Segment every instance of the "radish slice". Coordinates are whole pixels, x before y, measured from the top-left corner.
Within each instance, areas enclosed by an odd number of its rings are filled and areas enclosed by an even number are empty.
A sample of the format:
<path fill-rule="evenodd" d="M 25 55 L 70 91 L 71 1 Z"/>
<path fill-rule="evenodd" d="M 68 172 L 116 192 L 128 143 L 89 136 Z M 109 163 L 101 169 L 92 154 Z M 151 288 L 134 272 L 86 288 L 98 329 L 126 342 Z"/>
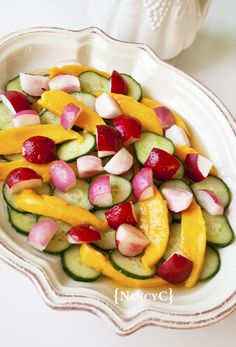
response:
<path fill-rule="evenodd" d="M 111 174 L 115 175 L 119 175 L 124 173 L 126 172 L 132 167 L 133 163 L 133 156 L 129 153 L 127 149 L 123 148 L 121 150 L 116 153 L 108 163 L 104 166 L 104 170 Z"/>
<path fill-rule="evenodd" d="M 6 178 L 5 182 L 11 193 L 18 193 L 18 192 L 23 190 L 24 189 L 34 189 L 39 187 L 42 185 L 42 181 L 40 176 L 33 170 L 29 168 L 20 167 L 10 171 Z"/>
<path fill-rule="evenodd" d="M 21 92 L 15 91 L 8 91 L 0 94 L 0 99 L 7 108 L 14 114 L 20 111 L 30 109 L 30 104 L 26 95 Z"/>
<path fill-rule="evenodd" d="M 43 251 L 47 246 L 54 236 L 60 226 L 57 223 L 50 219 L 45 219 L 35 224 L 29 233 L 27 241 L 29 245 L 36 249 L 40 251 Z"/>
<path fill-rule="evenodd" d="M 63 109 L 63 113 L 62 111 L 60 122 L 61 120 L 61 126 L 66 130 L 71 129 L 79 116 L 79 115 L 82 110 L 82 108 L 81 108 L 76 105 L 72 103 L 70 103 Z"/>
<path fill-rule="evenodd" d="M 154 107 L 153 109 L 160 121 L 161 125 L 163 129 L 166 129 L 170 127 L 175 124 L 175 121 L 173 113 L 166 107 L 162 106 L 157 106 L 159 107 Z"/>
<path fill-rule="evenodd" d="M 70 93 L 81 90 L 80 86 L 80 82 L 78 77 L 72 75 L 64 74 L 62 75 L 58 75 L 53 78 L 49 81 L 49 86 L 50 90 L 61 90 L 65 92 Z"/>
<path fill-rule="evenodd" d="M 109 225 L 112 229 L 117 229 L 120 225 L 125 223 L 133 225 L 137 225 L 137 219 L 134 207 L 132 202 L 130 201 L 126 201 L 115 206 L 105 212 L 105 214 L 107 221 Z"/>
<path fill-rule="evenodd" d="M 13 123 L 15 127 L 29 126 L 38 125 L 40 124 L 40 118 L 38 112 L 37 112 L 33 110 L 22 110 L 24 111 L 17 112 L 13 117 Z"/>
<path fill-rule="evenodd" d="M 118 104 L 111 96 L 106 93 L 102 93 L 99 97 L 96 98 L 95 105 L 96 112 L 103 118 L 108 119 L 113 119 L 121 115 L 123 113 L 122 112 Z"/>
<path fill-rule="evenodd" d="M 187 176 L 193 181 L 196 182 L 202 181 L 203 179 L 207 177 L 213 165 L 211 161 L 204 157 L 200 155 L 195 153 L 192 153 L 187 155 L 184 162 L 184 166 L 186 171 Z"/>
<path fill-rule="evenodd" d="M 202 189 L 204 190 L 199 190 L 196 192 L 196 196 L 201 206 L 202 207 L 210 214 L 215 216 L 216 215 L 223 215 L 224 211 L 224 207 L 221 201 L 216 194 L 212 191 L 207 189 Z"/>
<path fill-rule="evenodd" d="M 67 65 L 74 65 L 81 66 L 81 64 L 76 60 L 63 60 L 65 61 L 61 61 L 55 64 L 55 66 L 60 68 Z"/>
<path fill-rule="evenodd" d="M 97 125 L 96 130 L 96 138 L 98 153 L 98 157 L 104 157 L 109 156 L 114 154 L 119 150 L 121 142 L 117 131 L 111 127 L 107 125 Z"/>
<path fill-rule="evenodd" d="M 143 249 L 150 243 L 149 239 L 144 235 L 142 231 L 133 226 L 129 224 L 121 224 L 117 230 L 116 235 L 116 241 L 117 247 L 119 251 L 122 255 L 130 257 L 135 256 L 141 253 L 142 253 Z"/>
<path fill-rule="evenodd" d="M 20 73 L 20 84 L 23 91 L 27 94 L 32 96 L 37 97 L 41 96 L 41 94 L 49 89 L 48 78 L 48 77 L 43 76 Z"/>
<path fill-rule="evenodd" d="M 132 184 L 133 188 L 133 192 L 137 201 L 143 201 L 149 199 L 154 196 L 153 183 L 153 176 L 152 169 L 150 168 L 143 168 L 134 176 Z"/>
<path fill-rule="evenodd" d="M 108 175 L 103 175 L 94 179 L 90 185 L 89 192 L 89 199 L 91 203 L 91 204 L 104 207 L 112 205 L 112 196 L 111 189 L 110 176 Z"/>
<path fill-rule="evenodd" d="M 62 159 L 51 166 L 50 169 L 51 179 L 54 186 L 58 189 L 64 192 L 66 192 L 70 189 L 74 187 L 76 184 L 76 177 L 75 173 L 71 167 L 65 162 Z"/>
<path fill-rule="evenodd" d="M 174 125 L 165 131 L 165 137 L 169 139 L 173 142 L 175 146 L 190 146 L 190 142 L 186 133 L 183 128 L 180 127 L 176 125 Z"/>
<path fill-rule="evenodd" d="M 176 188 L 163 188 L 162 191 L 163 196 L 167 203 L 169 210 L 173 212 L 180 212 L 187 209 L 190 205 L 192 201 L 193 197 L 192 193 L 188 191 Z"/>
<path fill-rule="evenodd" d="M 101 238 L 100 232 L 94 227 L 92 225 L 88 224 L 82 224 L 72 228 L 67 232 L 66 236 L 69 243 L 74 244 L 79 244 L 93 242 L 99 241 Z"/>
<path fill-rule="evenodd" d="M 81 178 L 86 178 L 91 177 L 100 173 L 103 172 L 102 160 L 99 158 L 92 155 L 86 155 L 81 157 L 80 156 L 77 160 L 77 162 L 78 176 Z"/>

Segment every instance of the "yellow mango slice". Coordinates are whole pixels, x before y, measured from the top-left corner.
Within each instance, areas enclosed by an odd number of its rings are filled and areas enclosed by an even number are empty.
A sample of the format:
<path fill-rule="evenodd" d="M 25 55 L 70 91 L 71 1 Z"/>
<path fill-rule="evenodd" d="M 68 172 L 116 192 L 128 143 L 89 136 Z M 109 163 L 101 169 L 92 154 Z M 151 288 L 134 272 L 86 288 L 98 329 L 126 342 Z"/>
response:
<path fill-rule="evenodd" d="M 168 209 L 165 201 L 160 193 L 157 188 L 154 188 L 154 195 L 152 198 L 138 203 L 139 211 L 139 219 L 140 221 L 139 225 L 140 229 L 144 231 L 145 235 L 150 239 L 150 243 L 145 250 L 143 255 L 142 260 L 144 267 L 148 269 L 155 265 L 162 257 L 165 253 L 168 242 L 169 236 Z"/>
<path fill-rule="evenodd" d="M 22 191 L 17 197 L 16 202 L 19 207 L 28 212 L 29 212 L 61 220 L 73 226 L 81 224 L 90 224 L 97 228 L 98 230 L 103 231 L 107 231 L 108 227 L 107 223 L 101 220 L 92 213 L 78 206 L 74 206 L 70 205 L 64 200 L 60 198 L 55 196 L 43 195 L 38 195 L 35 191 L 28 189 Z"/>
<path fill-rule="evenodd" d="M 137 101 L 133 98 L 125 95 L 112 93 L 112 97 L 116 100 L 119 105 L 121 109 L 123 114 L 127 114 L 132 116 L 137 119 L 142 123 L 143 130 L 148 131 L 150 131 L 160 135 L 164 135 L 163 134 L 162 128 L 160 122 L 155 113 L 152 109 Z"/>
<path fill-rule="evenodd" d="M 63 91 L 55 90 L 44 92 L 38 102 L 39 105 L 44 108 L 59 116 L 61 116 L 64 109 L 69 103 L 72 103 L 82 108 L 83 108 L 75 124 L 80 127 L 89 132 L 96 133 L 96 125 L 104 125 L 105 123 L 101 117 L 94 111 L 90 108 L 79 101 L 71 95 Z"/>
<path fill-rule="evenodd" d="M 58 75 L 64 74 L 68 74 L 78 76 L 82 73 L 85 72 L 90 71 L 98 73 L 103 76 L 107 78 L 110 78 L 110 74 L 106 72 L 98 70 L 94 68 L 88 66 L 70 65 L 65 65 L 61 67 L 53 67 L 48 71 L 50 72 L 49 77 L 50 79 Z"/>
<path fill-rule="evenodd" d="M 1 130 L 0 135 L 0 154 L 6 155 L 9 154 L 20 153 L 22 150 L 22 146 L 24 141 L 33 136 L 43 136 L 47 137 L 51 139 L 56 143 L 63 142 L 72 139 L 78 139 L 80 142 L 83 139 L 81 135 L 74 131 L 70 130 L 66 130 L 62 127 L 58 125 L 47 124 L 45 125 L 27 126 L 23 127 L 6 129 L 5 130 Z"/>
<path fill-rule="evenodd" d="M 201 209 L 199 205 L 193 199 L 192 203 L 188 209 L 182 212 L 181 225 L 180 248 L 182 253 L 193 261 L 193 268 L 191 273 L 189 277 L 185 282 L 185 286 L 189 288 L 194 286 L 198 280 L 201 273 L 204 262 L 204 258 L 206 246 L 206 228 Z"/>
<path fill-rule="evenodd" d="M 186 146 L 175 146 L 175 154 L 183 163 L 185 159 L 187 155 L 187 154 L 196 153 L 198 153 L 194 148 Z M 211 171 L 210 169 L 210 174 L 216 176 L 217 176 L 217 170 L 215 166 L 212 166 Z"/>
<path fill-rule="evenodd" d="M 191 136 L 188 128 L 187 127 L 187 126 L 181 117 L 173 110 L 171 110 L 174 116 L 175 122 L 175 124 L 184 129 L 189 138 Z M 140 102 L 147 106 L 151 108 L 158 107 L 163 105 L 154 100 L 147 98 L 142 98 Z"/>
<path fill-rule="evenodd" d="M 87 244 L 83 244 L 80 249 L 80 256 L 83 263 L 88 266 L 105 275 L 113 280 L 120 285 L 138 288 L 142 288 L 157 287 L 162 286 L 167 284 L 164 280 L 156 276 L 152 278 L 144 280 L 140 280 L 131 278 L 126 276 L 115 269 L 114 268 L 108 258 L 104 254 L 99 251 L 95 250 L 91 245 Z"/>

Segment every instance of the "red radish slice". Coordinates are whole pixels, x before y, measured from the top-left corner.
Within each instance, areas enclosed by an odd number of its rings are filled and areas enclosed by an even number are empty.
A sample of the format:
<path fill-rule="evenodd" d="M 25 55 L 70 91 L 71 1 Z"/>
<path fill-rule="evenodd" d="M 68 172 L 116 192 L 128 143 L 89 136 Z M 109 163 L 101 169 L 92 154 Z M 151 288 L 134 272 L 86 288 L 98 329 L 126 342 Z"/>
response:
<path fill-rule="evenodd" d="M 80 66 L 83 64 L 81 64 L 76 60 L 63 60 L 65 61 L 61 61 L 55 64 L 55 66 L 60 68 L 67 65 L 76 65 Z"/>
<path fill-rule="evenodd" d="M 192 181 L 197 182 L 201 181 L 207 177 L 213 165 L 211 161 L 204 157 L 198 154 L 192 153 L 186 156 L 184 163 L 185 170 L 187 175 Z"/>
<path fill-rule="evenodd" d="M 189 207 L 191 203 L 193 198 L 193 194 L 189 191 L 177 188 L 163 188 L 162 191 L 163 196 L 167 203 L 169 210 L 177 213 L 185 210 Z"/>
<path fill-rule="evenodd" d="M 188 137 L 184 129 L 176 125 L 173 125 L 165 131 L 165 137 L 169 139 L 173 142 L 175 146 L 190 146 L 190 142 Z"/>
<path fill-rule="evenodd" d="M 167 107 L 163 106 L 157 106 L 159 107 L 154 107 L 153 109 L 160 121 L 161 125 L 163 129 L 166 129 L 170 127 L 175 124 L 175 119 L 173 114 Z"/>
<path fill-rule="evenodd" d="M 121 115 L 122 113 L 120 108 L 118 104 L 111 96 L 106 93 L 104 93 L 102 94 L 96 98 L 95 105 L 96 112 L 100 115 L 100 117 L 107 119 L 113 119 Z"/>
<path fill-rule="evenodd" d="M 215 216 L 216 215 L 223 215 L 224 211 L 224 207 L 221 201 L 216 194 L 212 191 L 207 189 L 202 189 L 204 190 L 199 190 L 196 192 L 196 196 L 201 206 L 210 214 Z"/>
<path fill-rule="evenodd" d="M 59 225 L 54 221 L 50 219 L 45 219 L 35 224 L 29 233 L 27 241 L 29 245 L 36 249 L 40 251 L 42 251 L 45 249 L 56 233 L 59 227 Z"/>
<path fill-rule="evenodd" d="M 38 112 L 37 112 L 33 110 L 22 110 L 24 111 L 17 112 L 13 117 L 13 123 L 15 127 L 30 126 L 39 125 L 40 123 L 40 118 Z"/>
<path fill-rule="evenodd" d="M 193 266 L 193 262 L 188 258 L 183 255 L 178 253 L 175 253 L 169 257 L 165 262 L 160 265 L 157 271 L 157 275 L 159 276 L 168 282 L 173 284 L 177 284 L 182 282 L 186 280 L 189 276 L 191 273 Z"/>
<path fill-rule="evenodd" d="M 153 148 L 149 155 L 149 156 L 144 164 L 144 167 L 148 167 L 152 169 L 154 178 L 158 180 L 168 180 L 172 178 L 180 167 L 180 164 L 176 158 L 172 155 L 165 151 L 158 148 Z"/>
<path fill-rule="evenodd" d="M 116 130 L 111 127 L 107 125 L 98 125 L 96 128 L 96 138 L 98 153 L 98 157 L 104 157 L 108 156 L 113 155 L 119 150 L 120 144 L 120 139 L 118 134 Z"/>
<path fill-rule="evenodd" d="M 116 232 L 116 241 L 117 247 L 120 253 L 124 256 L 132 257 L 137 255 L 141 253 L 144 249 L 150 242 L 148 238 L 144 235 L 142 231 L 131 225 L 127 224 L 123 224 L 121 225 L 120 225 Z"/>
<path fill-rule="evenodd" d="M 79 244 L 86 243 L 95 242 L 101 239 L 101 237 L 100 233 L 96 228 L 89 224 L 82 224 L 71 228 L 67 233 L 66 236 L 69 243 L 74 244 Z"/>
<path fill-rule="evenodd" d="M 39 97 L 43 93 L 49 89 L 49 86 L 48 81 L 49 83 L 48 77 L 35 75 L 20 73 L 20 84 L 23 91 L 27 94 L 35 97 Z"/>
<path fill-rule="evenodd" d="M 125 80 L 120 73 L 115 70 L 114 69 L 110 78 L 110 89 L 111 93 L 126 94 L 127 94 L 128 90 L 127 84 Z"/>
<path fill-rule="evenodd" d="M 137 219 L 133 204 L 131 201 L 129 201 L 117 205 L 106 211 L 105 214 L 107 221 L 109 225 L 112 229 L 116 229 L 122 224 L 126 223 L 132 225 L 136 225 L 137 223 Z"/>
<path fill-rule="evenodd" d="M 92 155 L 86 155 L 81 157 L 80 156 L 77 160 L 77 162 L 78 176 L 81 178 L 86 178 L 91 177 L 100 173 L 103 172 L 102 160 L 99 158 Z"/>
<path fill-rule="evenodd" d="M 141 201 L 143 201 L 149 199 L 154 196 L 153 183 L 153 176 L 152 169 L 150 168 L 143 168 L 134 176 L 132 184 L 133 190 L 136 200 Z"/>
<path fill-rule="evenodd" d="M 74 171 L 65 161 L 61 160 L 53 164 L 50 168 L 51 180 L 54 186 L 61 191 L 66 192 L 72 188 L 76 185 L 76 176 Z"/>
<path fill-rule="evenodd" d="M 132 167 L 133 163 L 133 157 L 129 152 L 127 149 L 123 148 L 115 154 L 108 162 L 104 167 L 104 170 L 109 173 L 115 175 L 120 175 L 128 171 Z"/>
<path fill-rule="evenodd" d="M 108 175 L 104 175 L 94 179 L 90 185 L 89 190 L 89 199 L 91 203 L 91 204 L 104 207 L 112 205 L 112 196 L 111 189 L 110 176 Z"/>
<path fill-rule="evenodd" d="M 29 168 L 17 168 L 13 170 L 7 175 L 5 182 L 11 193 L 16 193 L 24 189 L 32 189 L 40 187 L 42 185 L 42 181 L 40 176 L 33 170 Z"/>
<path fill-rule="evenodd" d="M 0 94 L 0 99 L 7 108 L 14 114 L 23 110 L 27 110 L 30 109 L 30 104 L 26 95 L 20 92 L 16 91 L 8 91 Z"/>
<path fill-rule="evenodd" d="M 142 125 L 140 121 L 131 116 L 127 115 L 122 115 L 113 120 L 113 123 L 120 136 L 123 143 L 130 144 L 136 141 L 140 138 L 142 131 Z"/>
<path fill-rule="evenodd" d="M 66 130 L 71 129 L 74 125 L 79 115 L 82 110 L 82 108 L 81 108 L 76 105 L 72 103 L 70 103 L 64 108 L 60 118 L 61 126 Z"/>
<path fill-rule="evenodd" d="M 49 81 L 49 86 L 50 90 L 61 90 L 65 92 L 70 93 L 81 90 L 80 86 L 80 82 L 78 77 L 72 75 L 64 74 L 62 75 L 58 75 L 53 78 Z"/>
<path fill-rule="evenodd" d="M 55 160 L 56 160 L 56 146 L 54 141 L 47 137 L 41 136 L 34 136 L 24 141 L 23 146 L 22 152 L 25 159 L 30 162 L 39 164 L 43 164 L 51 162 Z"/>

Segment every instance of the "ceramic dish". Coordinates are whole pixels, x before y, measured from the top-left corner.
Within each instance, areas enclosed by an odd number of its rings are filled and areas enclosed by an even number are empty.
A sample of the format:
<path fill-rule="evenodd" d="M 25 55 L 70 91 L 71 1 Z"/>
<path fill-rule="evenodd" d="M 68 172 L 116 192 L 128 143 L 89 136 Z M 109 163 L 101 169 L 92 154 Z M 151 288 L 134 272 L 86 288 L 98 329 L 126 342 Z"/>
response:
<path fill-rule="evenodd" d="M 33 28 L 11 34 L 0 40 L 0 88 L 10 79 L 22 72 L 31 72 L 51 66 L 60 61 L 78 59 L 83 65 L 90 65 L 99 69 L 110 72 L 114 69 L 129 73 L 144 86 L 144 94 L 159 101 L 180 113 L 192 130 L 193 145 L 204 153 L 213 161 L 222 177 L 231 188 L 233 199 L 228 212 L 228 216 L 234 230 L 236 230 L 236 221 L 233 215 L 236 210 L 236 194 L 235 171 L 236 143 L 235 139 L 236 125 L 230 113 L 214 95 L 198 82 L 171 66 L 163 62 L 147 47 L 141 44 L 129 44 L 112 39 L 96 28 L 90 28 L 79 31 L 51 28 Z M 181 329 L 201 327 L 215 322 L 231 313 L 236 306 L 236 278 L 235 274 L 236 260 L 236 242 L 226 248 L 220 250 L 222 263 L 220 272 L 210 281 L 190 289 L 176 288 L 172 290 L 174 295 L 172 304 L 159 300 L 120 300 L 116 303 L 115 296 L 117 285 L 106 278 L 94 283 L 73 282 L 63 272 L 58 258 L 40 253 L 26 245 L 24 237 L 15 233 L 8 223 L 3 202 L 0 203 L 0 257 L 10 265 L 28 275 L 37 287 L 47 304 L 56 309 L 75 309 L 89 311 L 107 320 L 118 334 L 127 335 L 145 326 L 150 325 Z M 134 289 L 129 292 L 143 294 L 148 291 Z M 118 288 L 126 290 L 130 288 Z"/>

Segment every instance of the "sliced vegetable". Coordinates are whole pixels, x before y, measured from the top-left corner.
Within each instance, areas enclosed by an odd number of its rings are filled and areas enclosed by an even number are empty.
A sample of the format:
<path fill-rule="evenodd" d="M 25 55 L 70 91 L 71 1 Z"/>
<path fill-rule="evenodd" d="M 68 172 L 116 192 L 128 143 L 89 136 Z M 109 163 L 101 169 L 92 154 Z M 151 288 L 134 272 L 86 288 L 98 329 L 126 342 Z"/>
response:
<path fill-rule="evenodd" d="M 98 126 L 97 127 L 96 134 L 96 138 L 98 154 L 99 157 L 103 157 L 113 155 L 119 150 L 120 144 L 120 139 L 118 134 L 116 130 L 111 127 L 107 125 L 100 125 Z"/>
<path fill-rule="evenodd" d="M 191 188 L 182 180 L 177 179 L 173 179 L 165 182 L 160 185 L 159 189 L 162 193 L 162 189 L 167 188 L 179 189 L 189 191 L 187 192 L 191 192 Z"/>
<path fill-rule="evenodd" d="M 49 89 L 52 90 L 61 90 L 65 92 L 70 93 L 78 91 L 80 91 L 80 82 L 78 78 L 72 75 L 64 74 L 56 76 L 54 78 L 50 79 L 49 84 Z"/>
<path fill-rule="evenodd" d="M 96 97 L 93 95 L 89 93 L 81 92 L 73 92 L 72 95 L 74 97 L 83 104 L 87 106 L 93 110 L 94 112 L 95 110 L 95 105 Z"/>
<path fill-rule="evenodd" d="M 190 142 L 188 137 L 184 129 L 175 124 L 165 130 L 165 137 L 171 140 L 175 146 L 190 146 Z"/>
<path fill-rule="evenodd" d="M 101 233 L 101 239 L 98 241 L 94 243 L 94 246 L 99 249 L 105 251 L 110 251 L 116 248 L 115 235 L 115 230 L 111 229 L 106 232 Z M 107 211 L 104 209 L 100 210 L 98 210 L 93 213 L 97 216 L 97 217 L 103 221 L 106 221 L 105 212 Z"/>
<path fill-rule="evenodd" d="M 127 201 L 116 205 L 110 209 L 105 212 L 105 216 L 107 221 L 109 225 L 112 229 L 117 229 L 120 225 L 126 223 L 124 224 L 136 225 L 137 223 L 137 219 L 134 208 L 133 204 L 131 201 Z"/>
<path fill-rule="evenodd" d="M 204 157 L 198 154 L 190 153 L 192 154 L 187 154 L 186 159 L 185 157 L 184 165 L 186 172 L 187 175 L 192 181 L 197 182 L 201 181 L 208 176 L 209 173 L 213 165 L 211 161 Z"/>
<path fill-rule="evenodd" d="M 138 101 L 142 98 L 142 94 L 143 94 L 141 85 L 131 76 L 127 74 L 123 73 L 121 75 L 126 82 L 127 86 L 127 93 L 119 93 L 120 94 L 126 94 L 131 97 L 132 97 Z M 118 92 L 113 91 L 111 92 L 116 93 L 118 93 Z"/>
<path fill-rule="evenodd" d="M 9 221 L 13 228 L 19 233 L 27 235 L 35 224 L 37 223 L 37 216 L 34 214 L 22 213 L 14 210 L 8 207 L 7 209 L 8 211 Z"/>
<path fill-rule="evenodd" d="M 41 178 L 34 170 L 27 168 L 18 168 L 13 170 L 7 175 L 5 183 L 11 194 L 12 193 L 17 193 L 22 190 L 25 189 L 30 188 L 32 189 L 40 187 L 42 184 Z"/>
<path fill-rule="evenodd" d="M 5 89 L 7 91 L 16 91 L 23 92 L 20 84 L 20 78 L 21 77 L 17 76 L 16 77 L 9 81 L 6 86 Z M 26 95 L 30 103 L 33 103 L 37 101 L 37 97 L 29 96 L 31 95 Z"/>
<path fill-rule="evenodd" d="M 20 73 L 19 77 L 22 90 L 29 95 L 35 97 L 39 97 L 43 93 L 49 89 L 48 81 L 48 77 L 43 76 Z"/>
<path fill-rule="evenodd" d="M 76 62 L 76 65 L 73 61 L 73 64 L 68 64 L 58 67 L 53 67 L 50 69 L 50 73 L 49 77 L 50 79 L 54 77 L 55 76 L 63 74 L 68 74 L 78 76 L 84 72 L 91 71 L 95 72 L 107 78 L 111 77 L 109 76 L 111 75 L 106 72 L 104 72 L 96 69 L 89 66 L 84 66 Z"/>
<path fill-rule="evenodd" d="M 35 248 L 40 251 L 43 251 L 47 246 L 57 231 L 58 229 L 58 224 L 52 220 L 50 219 L 46 219 L 39 222 L 38 222 L 34 225 L 28 235 L 28 239 L 27 240 L 28 244 L 34 248 Z"/>
<path fill-rule="evenodd" d="M 111 189 L 110 176 L 108 175 L 103 175 L 94 179 L 90 185 L 89 192 L 89 199 L 91 203 L 92 204 L 101 207 L 108 207 L 112 205 L 112 194 Z"/>
<path fill-rule="evenodd" d="M 85 242 L 87 243 L 91 242 L 95 242 L 101 239 L 100 233 L 96 228 L 89 224 L 80 224 L 80 225 L 73 227 L 67 232 L 66 236 L 69 243 L 74 244 L 81 244 Z"/>
<path fill-rule="evenodd" d="M 133 157 L 130 153 L 126 148 L 122 148 L 112 157 L 104 167 L 104 170 L 109 173 L 115 175 L 120 175 L 125 173 L 130 170 L 133 164 Z"/>
<path fill-rule="evenodd" d="M 154 196 L 153 183 L 153 174 L 151 168 L 142 168 L 134 177 L 132 183 L 133 191 L 135 198 L 139 201 L 143 201 L 151 198 Z"/>
<path fill-rule="evenodd" d="M 165 199 L 167 203 L 169 210 L 177 213 L 186 210 L 190 205 L 193 199 L 193 194 L 189 191 L 177 188 L 162 188 L 161 192 Z"/>
<path fill-rule="evenodd" d="M 110 92 L 113 93 L 123 94 L 126 95 L 128 91 L 128 87 L 126 81 L 122 75 L 118 72 L 115 70 L 113 70 L 110 79 Z"/>
<path fill-rule="evenodd" d="M 180 244 L 181 228 L 181 224 L 179 223 L 174 223 L 170 225 L 170 232 L 169 239 L 168 243 L 167 248 L 163 257 L 164 260 L 166 260 L 172 255 L 175 253 L 179 253 L 180 251 Z"/>
<path fill-rule="evenodd" d="M 208 280 L 216 275 L 220 269 L 221 263 L 220 255 L 219 254 L 217 250 L 212 247 L 208 246 L 207 245 L 204 259 L 204 263 L 202 271 L 200 277 L 199 276 L 199 281 L 204 281 Z"/>
<path fill-rule="evenodd" d="M 30 105 L 28 100 L 26 96 L 22 93 L 17 91 L 8 91 L 6 92 L 2 92 L 0 95 L 0 99 L 7 108 L 14 114 L 23 110 L 30 109 Z"/>
<path fill-rule="evenodd" d="M 215 216 L 216 215 L 223 215 L 224 211 L 224 207 L 220 200 L 213 191 L 207 190 L 208 189 L 204 189 L 202 190 L 198 190 L 196 194 L 198 202 L 199 202 L 200 206 L 204 208 L 208 213 Z"/>
<path fill-rule="evenodd" d="M 113 119 L 121 115 L 121 111 L 119 106 L 115 100 L 108 94 L 106 93 L 102 93 L 101 95 L 96 98 L 95 105 L 96 112 L 103 118 L 106 119 Z"/>
<path fill-rule="evenodd" d="M 14 127 L 13 120 L 13 115 L 11 111 L 5 106 L 3 102 L 0 102 L 0 129 L 7 129 L 12 128 Z"/>
<path fill-rule="evenodd" d="M 102 160 L 99 158 L 92 155 L 85 155 L 77 159 L 77 163 L 78 175 L 80 178 L 88 178 L 96 175 L 104 171 L 102 164 Z"/>
<path fill-rule="evenodd" d="M 49 138 L 44 136 L 33 136 L 24 141 L 23 145 L 22 146 L 22 153 L 24 158 L 29 162 L 39 164 L 44 164 L 49 163 L 55 160 L 56 160 L 56 149 L 55 142 Z"/>
<path fill-rule="evenodd" d="M 60 125 L 60 117 L 59 117 L 51 112 L 45 109 L 42 109 L 40 112 L 40 123 L 43 124 L 49 124 Z"/>
<path fill-rule="evenodd" d="M 2 156 L 2 157 L 6 162 L 17 161 L 23 158 L 23 157 L 21 153 L 17 154 L 13 154 Z"/>
<path fill-rule="evenodd" d="M 18 112 L 13 116 L 12 120 L 15 127 L 30 126 L 39 125 L 40 123 L 39 113 L 33 110 L 25 110 L 23 111 Z"/>
<path fill-rule="evenodd" d="M 109 79 L 103 76 L 99 73 L 91 71 L 87 71 L 80 74 L 79 78 L 81 87 L 81 90 L 84 92 L 88 92 L 94 94 L 94 93 L 103 92 L 109 92 Z"/>
<path fill-rule="evenodd" d="M 130 145 L 131 144 L 139 139 L 142 133 L 142 126 L 141 122 L 137 119 L 131 116 L 127 115 L 121 115 L 113 120 L 113 123 L 121 138 L 122 142 L 126 144 L 126 145 Z"/>
<path fill-rule="evenodd" d="M 76 176 L 74 171 L 67 163 L 62 160 L 60 160 L 53 164 L 50 168 L 51 180 L 54 186 L 55 187 L 59 190 L 63 192 L 66 192 L 75 187 L 76 183 Z"/>
<path fill-rule="evenodd" d="M 69 103 L 64 109 L 61 115 L 61 126 L 66 130 L 67 130 L 71 129 L 74 125 L 82 110 L 83 109 L 79 107 L 72 103 Z"/>
<path fill-rule="evenodd" d="M 160 121 L 161 125 L 163 129 L 167 129 L 174 125 L 175 123 L 175 119 L 173 114 L 171 111 L 171 110 L 164 106 L 157 106 L 153 108 L 153 109 Z"/>

